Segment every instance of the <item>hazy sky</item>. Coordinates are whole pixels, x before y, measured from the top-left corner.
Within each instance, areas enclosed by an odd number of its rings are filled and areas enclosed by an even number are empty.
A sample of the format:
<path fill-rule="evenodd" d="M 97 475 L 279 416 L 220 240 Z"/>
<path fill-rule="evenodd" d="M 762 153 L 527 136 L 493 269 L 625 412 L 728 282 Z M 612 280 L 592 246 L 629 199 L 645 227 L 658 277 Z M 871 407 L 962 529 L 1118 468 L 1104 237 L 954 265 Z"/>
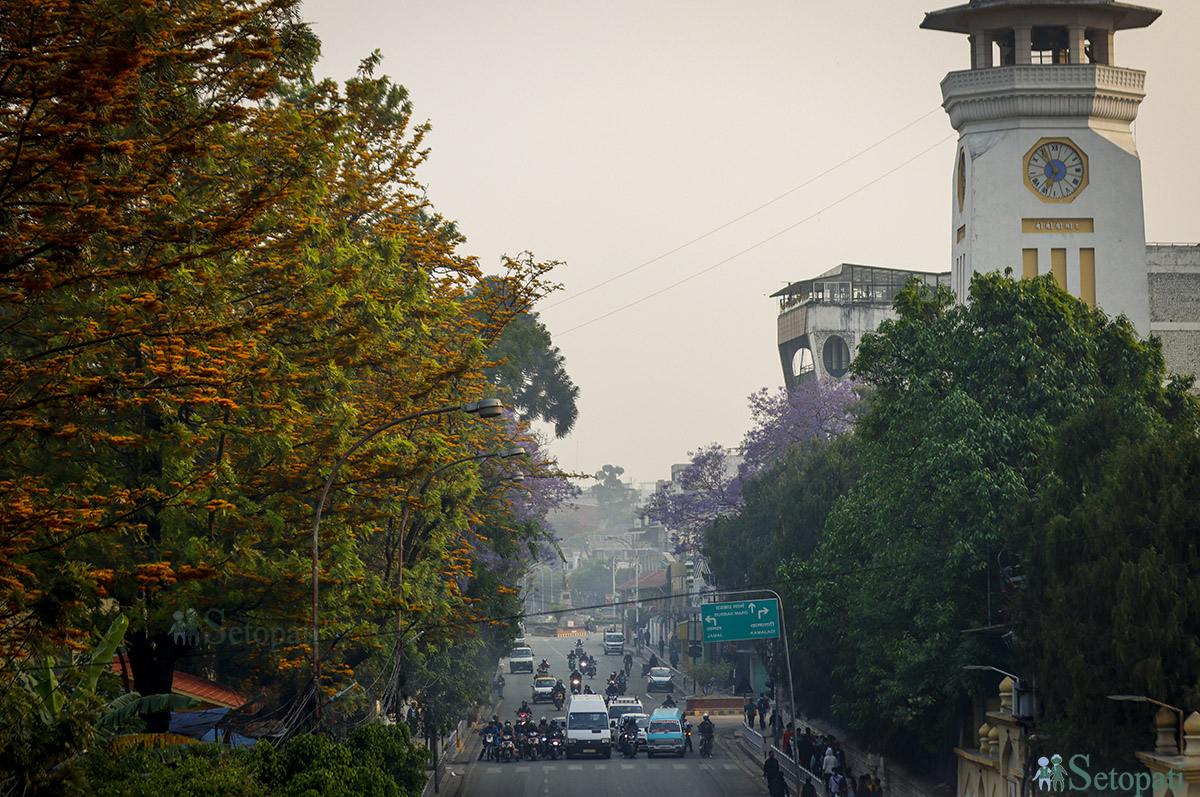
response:
<path fill-rule="evenodd" d="M 431 121 L 430 160 L 418 175 L 439 212 L 457 222 L 468 240 L 462 250 L 495 271 L 501 255 L 531 250 L 538 259 L 565 261 L 555 276 L 565 287 L 538 308 L 580 390 L 580 419 L 572 436 L 551 445 L 563 468 L 591 473 L 607 463 L 621 465 L 635 483 L 669 477 L 669 467 L 709 441 L 736 446 L 749 424 L 746 397 L 758 388 L 782 385 L 772 291 L 845 262 L 948 272 L 955 135 L 941 106 L 940 79 L 970 64 L 966 36 L 918 29 L 925 12 L 959 3 L 921 0 L 592 0 L 305 0 L 303 11 L 323 43 L 321 75 L 345 79 L 376 48 L 385 56 L 380 70 L 408 88 L 418 120 Z M 1147 95 L 1134 128 L 1143 164 L 1147 239 L 1164 242 L 1200 241 L 1196 194 L 1200 170 L 1197 38 L 1200 34 L 1200 2 L 1161 0 L 1162 17 L 1148 29 L 1117 34 L 1115 64 L 1147 71 Z"/>

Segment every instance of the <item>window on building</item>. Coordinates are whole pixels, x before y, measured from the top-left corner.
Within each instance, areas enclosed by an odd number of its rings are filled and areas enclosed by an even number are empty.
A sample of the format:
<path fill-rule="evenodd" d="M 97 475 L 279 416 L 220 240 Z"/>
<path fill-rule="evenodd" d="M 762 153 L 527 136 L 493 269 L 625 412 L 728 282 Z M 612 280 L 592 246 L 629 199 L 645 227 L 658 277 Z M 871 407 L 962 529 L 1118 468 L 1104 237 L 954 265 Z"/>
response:
<path fill-rule="evenodd" d="M 847 373 L 850 360 L 850 354 L 849 349 L 844 339 L 837 335 L 831 335 L 825 342 L 823 348 L 823 363 L 825 371 L 831 376 L 839 378 Z"/>
<path fill-rule="evenodd" d="M 1032 48 L 1031 63 L 1036 64 L 1069 64 L 1069 39 L 1067 27 L 1051 26 L 1042 26 L 1032 28 Z"/>

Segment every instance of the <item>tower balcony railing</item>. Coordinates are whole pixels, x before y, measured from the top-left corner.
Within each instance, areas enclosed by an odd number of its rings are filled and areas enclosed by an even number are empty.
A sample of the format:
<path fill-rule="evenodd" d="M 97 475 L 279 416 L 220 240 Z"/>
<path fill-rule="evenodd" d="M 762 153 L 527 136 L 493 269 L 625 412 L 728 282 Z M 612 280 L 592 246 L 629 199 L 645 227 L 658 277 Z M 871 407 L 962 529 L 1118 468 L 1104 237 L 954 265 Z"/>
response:
<path fill-rule="evenodd" d="M 1129 123 L 1136 118 L 1138 107 L 1145 95 L 1145 71 L 1097 64 L 1065 64 L 1043 65 L 1031 64 L 985 68 L 951 72 L 942 81 L 943 104 L 955 129 L 970 123 L 1033 117 L 1089 117 Z"/>

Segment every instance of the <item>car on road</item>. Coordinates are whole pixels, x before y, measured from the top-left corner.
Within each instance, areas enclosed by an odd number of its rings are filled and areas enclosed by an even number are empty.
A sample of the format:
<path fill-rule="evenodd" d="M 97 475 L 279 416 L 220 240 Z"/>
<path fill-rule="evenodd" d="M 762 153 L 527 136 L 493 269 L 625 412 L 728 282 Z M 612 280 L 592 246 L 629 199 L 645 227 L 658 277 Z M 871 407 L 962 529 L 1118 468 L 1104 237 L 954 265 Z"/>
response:
<path fill-rule="evenodd" d="M 604 653 L 607 655 L 623 655 L 625 638 L 621 631 L 605 631 L 604 638 Z"/>
<path fill-rule="evenodd" d="M 525 671 L 530 673 L 534 673 L 534 667 L 533 654 L 531 648 L 524 646 L 519 646 L 513 648 L 509 656 L 509 666 L 510 674 L 520 671 Z"/>
<path fill-rule="evenodd" d="M 553 689 L 556 683 L 556 679 L 549 676 L 539 676 L 534 679 L 532 687 L 532 692 L 531 703 L 546 702 L 553 702 Z"/>
<path fill-rule="evenodd" d="M 600 695 L 573 695 L 568 706 L 566 725 L 566 758 L 571 759 L 581 755 L 594 755 L 605 758 L 612 758 L 612 741 L 608 725 L 608 718 L 604 701 Z"/>
<path fill-rule="evenodd" d="M 622 717 L 622 720 L 629 717 L 633 717 L 636 721 L 638 726 L 638 738 L 639 752 L 645 751 L 647 747 L 648 736 L 647 736 L 650 720 L 650 716 L 645 714 L 627 714 Z"/>
<path fill-rule="evenodd" d="M 636 697 L 614 697 L 609 702 L 607 707 L 612 741 L 615 745 L 618 736 L 622 718 L 626 714 L 644 714 L 644 707 Z"/>
<path fill-rule="evenodd" d="M 661 708 L 654 711 L 649 719 L 647 752 L 648 758 L 660 753 L 668 753 L 683 757 L 686 751 L 686 742 L 684 732 L 684 713 L 678 709 Z"/>
<path fill-rule="evenodd" d="M 651 692 L 659 691 L 673 693 L 674 688 L 672 671 L 667 667 L 651 667 L 648 673 L 646 691 Z"/>

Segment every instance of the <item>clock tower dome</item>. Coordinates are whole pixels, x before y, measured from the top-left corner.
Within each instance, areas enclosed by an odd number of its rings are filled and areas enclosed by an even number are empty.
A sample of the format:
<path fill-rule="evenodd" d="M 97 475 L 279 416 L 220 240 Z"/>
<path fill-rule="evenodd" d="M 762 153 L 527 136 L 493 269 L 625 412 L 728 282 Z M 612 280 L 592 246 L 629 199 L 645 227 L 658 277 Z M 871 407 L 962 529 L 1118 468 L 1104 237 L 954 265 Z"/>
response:
<path fill-rule="evenodd" d="M 1143 336 L 1151 331 L 1140 163 L 1131 127 L 1144 93 L 1145 72 L 1115 66 L 1114 33 L 1150 25 L 1162 12 L 1113 0 L 972 0 L 965 4 L 926 14 L 922 28 L 967 34 L 970 49 L 970 69 L 952 72 L 942 81 L 943 105 L 959 137 L 953 179 L 951 285 L 960 301 L 965 301 L 971 274 L 1012 267 L 1017 276 L 1030 277 L 1050 273 L 1065 290 L 1111 315 L 1126 314 Z"/>

